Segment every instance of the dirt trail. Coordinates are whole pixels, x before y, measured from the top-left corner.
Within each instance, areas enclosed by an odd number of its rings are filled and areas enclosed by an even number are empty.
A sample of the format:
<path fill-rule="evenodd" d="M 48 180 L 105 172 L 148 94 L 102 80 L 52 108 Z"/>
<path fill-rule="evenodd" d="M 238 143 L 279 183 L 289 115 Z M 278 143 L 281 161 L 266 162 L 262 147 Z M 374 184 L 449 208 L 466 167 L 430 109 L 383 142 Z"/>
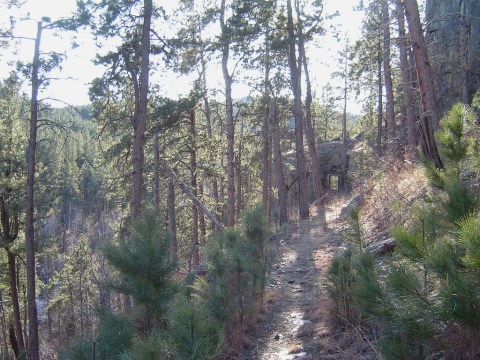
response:
<path fill-rule="evenodd" d="M 324 215 L 314 209 L 311 217 L 292 229 L 289 237 L 280 241 L 278 258 L 272 270 L 267 288 L 266 311 L 259 325 L 255 341 L 249 352 L 244 354 L 244 359 L 254 360 L 327 359 L 372 359 L 367 355 L 368 350 L 361 340 L 360 343 L 354 330 L 345 331 L 334 325 L 330 313 L 332 304 L 324 288 L 325 278 L 330 260 L 338 252 L 342 242 L 338 235 L 331 229 L 335 224 L 339 208 L 327 209 L 327 223 L 331 224 L 329 229 L 326 224 Z"/>

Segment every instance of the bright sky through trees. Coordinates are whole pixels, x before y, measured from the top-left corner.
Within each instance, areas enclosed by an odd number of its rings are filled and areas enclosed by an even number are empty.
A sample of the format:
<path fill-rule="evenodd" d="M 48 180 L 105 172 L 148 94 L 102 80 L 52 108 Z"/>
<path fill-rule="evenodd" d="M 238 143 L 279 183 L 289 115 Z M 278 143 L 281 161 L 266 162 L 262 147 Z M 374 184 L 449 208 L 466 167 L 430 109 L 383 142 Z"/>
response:
<path fill-rule="evenodd" d="M 81 30 L 76 34 L 44 32 L 42 40 L 42 51 L 55 51 L 67 54 L 67 58 L 62 64 L 62 69 L 52 73 L 52 81 L 46 90 L 40 95 L 43 99 L 47 98 L 55 106 L 62 106 L 62 102 L 75 105 L 89 104 L 88 91 L 89 83 L 102 73 L 102 68 L 94 65 L 92 61 L 95 57 L 97 50 L 104 54 L 105 49 L 98 49 L 92 37 L 86 30 Z M 316 97 L 320 98 L 322 87 L 329 81 L 333 84 L 341 80 L 331 79 L 331 73 L 339 70 L 339 58 L 338 51 L 343 50 L 346 32 L 351 45 L 359 36 L 362 17 L 360 13 L 354 11 L 353 7 L 358 5 L 358 0 L 325 0 L 325 14 L 330 14 L 338 10 L 339 16 L 325 24 L 328 30 L 327 35 L 319 39 L 319 43 L 308 50 L 308 56 L 311 63 L 311 75 Z M 68 16 L 75 8 L 76 0 L 27 0 L 21 9 L 13 11 L 16 18 L 29 14 L 32 20 L 17 20 L 15 36 L 34 38 L 36 29 L 36 21 L 46 16 L 55 19 Z M 170 71 L 164 70 L 152 75 L 152 79 L 164 89 L 164 95 L 169 97 L 176 98 L 188 92 L 191 84 L 190 79 L 182 78 Z M 30 61 L 33 51 L 33 40 L 21 40 L 11 46 L 11 58 L 0 58 L 2 63 L 15 61 L 19 58 L 26 62 Z M 249 89 L 246 85 L 234 84 L 234 97 L 248 96 Z M 213 70 L 209 75 L 212 87 L 222 83 L 221 72 Z M 5 11 L 5 3 L 0 3 L 0 24 L 5 24 L 9 21 L 7 17 L 13 10 Z M 361 109 L 352 95 L 349 107 L 349 112 L 360 112 Z M 10 62 L 10 66 L 1 66 L 0 71 L 1 78 L 5 78 L 14 65 Z M 174 9 L 174 1 L 163 1 L 167 12 Z M 71 45 L 73 40 L 79 45 L 73 49 Z M 329 26 L 334 24 L 338 26 L 335 31 Z M 334 37 L 334 32 L 338 34 L 339 38 Z"/>

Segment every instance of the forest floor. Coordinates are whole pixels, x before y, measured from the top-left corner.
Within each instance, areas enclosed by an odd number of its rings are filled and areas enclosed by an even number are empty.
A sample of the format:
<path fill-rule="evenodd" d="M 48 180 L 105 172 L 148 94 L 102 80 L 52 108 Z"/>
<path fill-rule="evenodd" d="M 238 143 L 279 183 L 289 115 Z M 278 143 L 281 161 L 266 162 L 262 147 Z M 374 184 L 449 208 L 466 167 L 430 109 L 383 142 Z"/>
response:
<path fill-rule="evenodd" d="M 344 226 L 345 213 L 349 208 L 344 199 L 339 199 L 326 207 L 325 211 L 313 208 L 309 219 L 300 222 L 289 230 L 289 234 L 273 245 L 279 250 L 270 275 L 265 298 L 265 306 L 254 338 L 250 339 L 249 350 L 245 351 L 242 358 L 246 360 L 282 360 L 299 359 L 312 360 L 335 359 L 375 359 L 376 357 L 360 329 L 352 327 L 345 327 L 334 315 L 333 304 L 329 297 L 325 286 L 328 269 L 331 259 L 345 247 L 345 243 L 338 234 Z"/>

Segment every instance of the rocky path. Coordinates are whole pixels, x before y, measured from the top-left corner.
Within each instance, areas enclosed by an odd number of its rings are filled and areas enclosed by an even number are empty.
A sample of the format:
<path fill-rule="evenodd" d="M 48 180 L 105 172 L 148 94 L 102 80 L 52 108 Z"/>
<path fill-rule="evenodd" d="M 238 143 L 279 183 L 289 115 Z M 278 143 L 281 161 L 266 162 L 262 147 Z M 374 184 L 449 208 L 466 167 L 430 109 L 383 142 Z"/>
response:
<path fill-rule="evenodd" d="M 331 359 L 368 359 L 365 355 L 368 351 L 363 341 L 359 342 L 354 330 L 345 331 L 333 323 L 330 311 L 332 305 L 325 290 L 325 278 L 331 258 L 339 251 L 342 241 L 331 229 L 326 229 L 325 217 L 315 211 L 312 216 L 298 225 L 287 238 L 280 241 L 278 258 L 272 269 L 266 297 L 266 309 L 254 341 L 248 352 L 244 354 L 244 359 L 273 360 L 308 359 L 312 360 Z M 332 214 L 327 214 L 327 218 L 332 218 Z"/>

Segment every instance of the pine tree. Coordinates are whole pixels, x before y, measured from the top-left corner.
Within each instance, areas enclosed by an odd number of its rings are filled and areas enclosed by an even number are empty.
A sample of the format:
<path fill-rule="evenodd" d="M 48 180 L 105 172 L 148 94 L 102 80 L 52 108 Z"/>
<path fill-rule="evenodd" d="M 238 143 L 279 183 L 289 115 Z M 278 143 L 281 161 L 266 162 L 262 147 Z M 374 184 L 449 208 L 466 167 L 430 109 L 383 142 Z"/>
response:
<path fill-rule="evenodd" d="M 443 169 L 438 169 L 430 163 L 426 167 L 433 190 L 426 203 L 415 211 L 415 218 L 408 227 L 393 228 L 390 232 L 397 242 L 396 255 L 386 262 L 384 267 L 380 268 L 371 253 L 353 253 L 351 262 L 347 261 L 350 255 L 346 254 L 333 262 L 330 271 L 331 281 L 340 281 L 330 286 L 332 296 L 340 305 L 342 300 L 351 297 L 356 311 L 363 320 L 378 328 L 380 335 L 378 345 L 385 359 L 425 358 L 439 349 L 446 358 L 472 358 L 480 349 L 476 337 L 480 324 L 480 290 L 477 279 L 480 262 L 480 221 L 478 217 L 476 195 L 469 179 L 475 160 L 478 156 L 467 135 L 475 126 L 470 112 L 461 104 L 457 104 L 442 120 L 437 136 L 445 160 Z M 444 341 L 446 337 L 457 337 L 462 340 L 453 344 Z"/>
<path fill-rule="evenodd" d="M 104 254 L 108 261 L 118 272 L 118 280 L 112 284 L 114 289 L 132 297 L 139 308 L 139 320 L 140 326 L 149 329 L 162 322 L 162 318 L 166 312 L 166 305 L 176 291 L 175 282 L 169 278 L 177 266 L 170 254 L 170 246 L 169 239 L 163 233 L 158 220 L 155 214 L 148 212 L 132 224 L 131 233 L 127 238 L 121 240 L 119 244 L 108 243 L 104 248 Z"/>

